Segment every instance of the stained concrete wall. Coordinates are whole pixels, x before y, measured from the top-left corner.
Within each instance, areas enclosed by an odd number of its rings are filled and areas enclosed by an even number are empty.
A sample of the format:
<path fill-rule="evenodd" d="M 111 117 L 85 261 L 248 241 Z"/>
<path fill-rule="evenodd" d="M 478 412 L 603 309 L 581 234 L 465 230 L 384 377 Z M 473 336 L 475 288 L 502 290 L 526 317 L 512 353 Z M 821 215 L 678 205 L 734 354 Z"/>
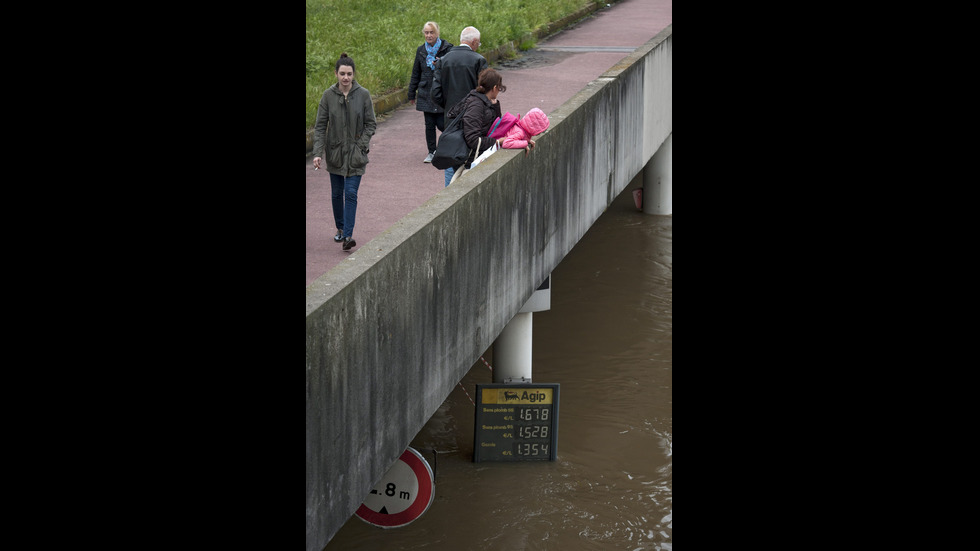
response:
<path fill-rule="evenodd" d="M 391 227 L 352 256 L 307 287 L 306 360 L 307 551 L 320 551 L 352 514 L 478 358 L 492 344 L 502 329 L 672 132 L 671 26 L 667 28 L 549 115 L 551 129 L 537 138 L 533 162 L 522 162 L 523 150 L 501 150 Z"/>

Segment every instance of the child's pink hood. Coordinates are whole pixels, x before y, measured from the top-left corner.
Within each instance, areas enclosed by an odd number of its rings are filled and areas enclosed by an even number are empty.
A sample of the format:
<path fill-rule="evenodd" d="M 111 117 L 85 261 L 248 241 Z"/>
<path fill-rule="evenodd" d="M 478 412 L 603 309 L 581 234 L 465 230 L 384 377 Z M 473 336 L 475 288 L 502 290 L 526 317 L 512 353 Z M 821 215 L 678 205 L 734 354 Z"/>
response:
<path fill-rule="evenodd" d="M 525 131 L 530 136 L 535 136 L 542 133 L 548 128 L 550 121 L 544 112 L 538 108 L 532 108 L 517 122 Z"/>

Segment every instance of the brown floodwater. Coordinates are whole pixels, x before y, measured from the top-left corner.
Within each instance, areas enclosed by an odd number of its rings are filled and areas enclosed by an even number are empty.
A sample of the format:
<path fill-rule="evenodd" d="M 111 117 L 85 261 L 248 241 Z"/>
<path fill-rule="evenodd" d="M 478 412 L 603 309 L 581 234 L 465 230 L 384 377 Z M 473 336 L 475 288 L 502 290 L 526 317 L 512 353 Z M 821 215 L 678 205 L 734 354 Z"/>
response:
<path fill-rule="evenodd" d="M 672 216 L 647 215 L 636 209 L 630 191 L 640 186 L 634 181 L 613 203 L 551 274 L 551 310 L 533 313 L 533 382 L 561 384 L 556 462 L 473 463 L 475 384 L 492 383 L 492 349 L 485 352 L 410 444 L 425 457 L 435 474 L 435 497 L 429 509 L 415 521 L 401 528 L 381 529 L 352 516 L 325 547 L 326 551 L 371 550 L 671 550 L 672 542 Z"/>

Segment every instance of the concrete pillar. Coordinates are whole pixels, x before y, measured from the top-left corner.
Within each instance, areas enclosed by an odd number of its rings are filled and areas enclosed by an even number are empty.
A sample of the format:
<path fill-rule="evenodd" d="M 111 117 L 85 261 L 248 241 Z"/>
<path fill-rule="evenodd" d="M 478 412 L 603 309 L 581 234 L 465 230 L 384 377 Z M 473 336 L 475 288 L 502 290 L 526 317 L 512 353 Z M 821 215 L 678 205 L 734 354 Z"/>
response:
<path fill-rule="evenodd" d="M 532 356 L 533 312 L 550 310 L 550 273 L 519 311 L 498 336 L 493 345 L 493 383 L 532 383 Z"/>
<path fill-rule="evenodd" d="M 643 212 L 649 214 L 672 215 L 672 132 L 643 169 L 643 192 L 642 196 Z"/>
<path fill-rule="evenodd" d="M 520 382 L 531 381 L 532 367 L 532 330 L 533 312 L 517 313 L 496 339 L 493 346 L 493 383 Z"/>

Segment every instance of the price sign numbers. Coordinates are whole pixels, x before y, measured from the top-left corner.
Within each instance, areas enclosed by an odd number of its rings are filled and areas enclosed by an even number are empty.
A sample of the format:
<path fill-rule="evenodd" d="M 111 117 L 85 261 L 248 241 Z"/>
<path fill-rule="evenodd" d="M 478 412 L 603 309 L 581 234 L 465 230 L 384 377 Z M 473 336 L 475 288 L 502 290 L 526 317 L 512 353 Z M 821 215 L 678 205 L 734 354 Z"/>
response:
<path fill-rule="evenodd" d="M 540 456 L 545 457 L 549 456 L 549 451 L 550 445 L 548 444 L 523 442 L 515 444 L 517 456 L 531 457 L 536 458 Z"/>
<path fill-rule="evenodd" d="M 488 384 L 477 386 L 477 398 L 474 437 L 474 461 L 510 461 L 557 460 L 557 429 L 559 384 Z"/>

